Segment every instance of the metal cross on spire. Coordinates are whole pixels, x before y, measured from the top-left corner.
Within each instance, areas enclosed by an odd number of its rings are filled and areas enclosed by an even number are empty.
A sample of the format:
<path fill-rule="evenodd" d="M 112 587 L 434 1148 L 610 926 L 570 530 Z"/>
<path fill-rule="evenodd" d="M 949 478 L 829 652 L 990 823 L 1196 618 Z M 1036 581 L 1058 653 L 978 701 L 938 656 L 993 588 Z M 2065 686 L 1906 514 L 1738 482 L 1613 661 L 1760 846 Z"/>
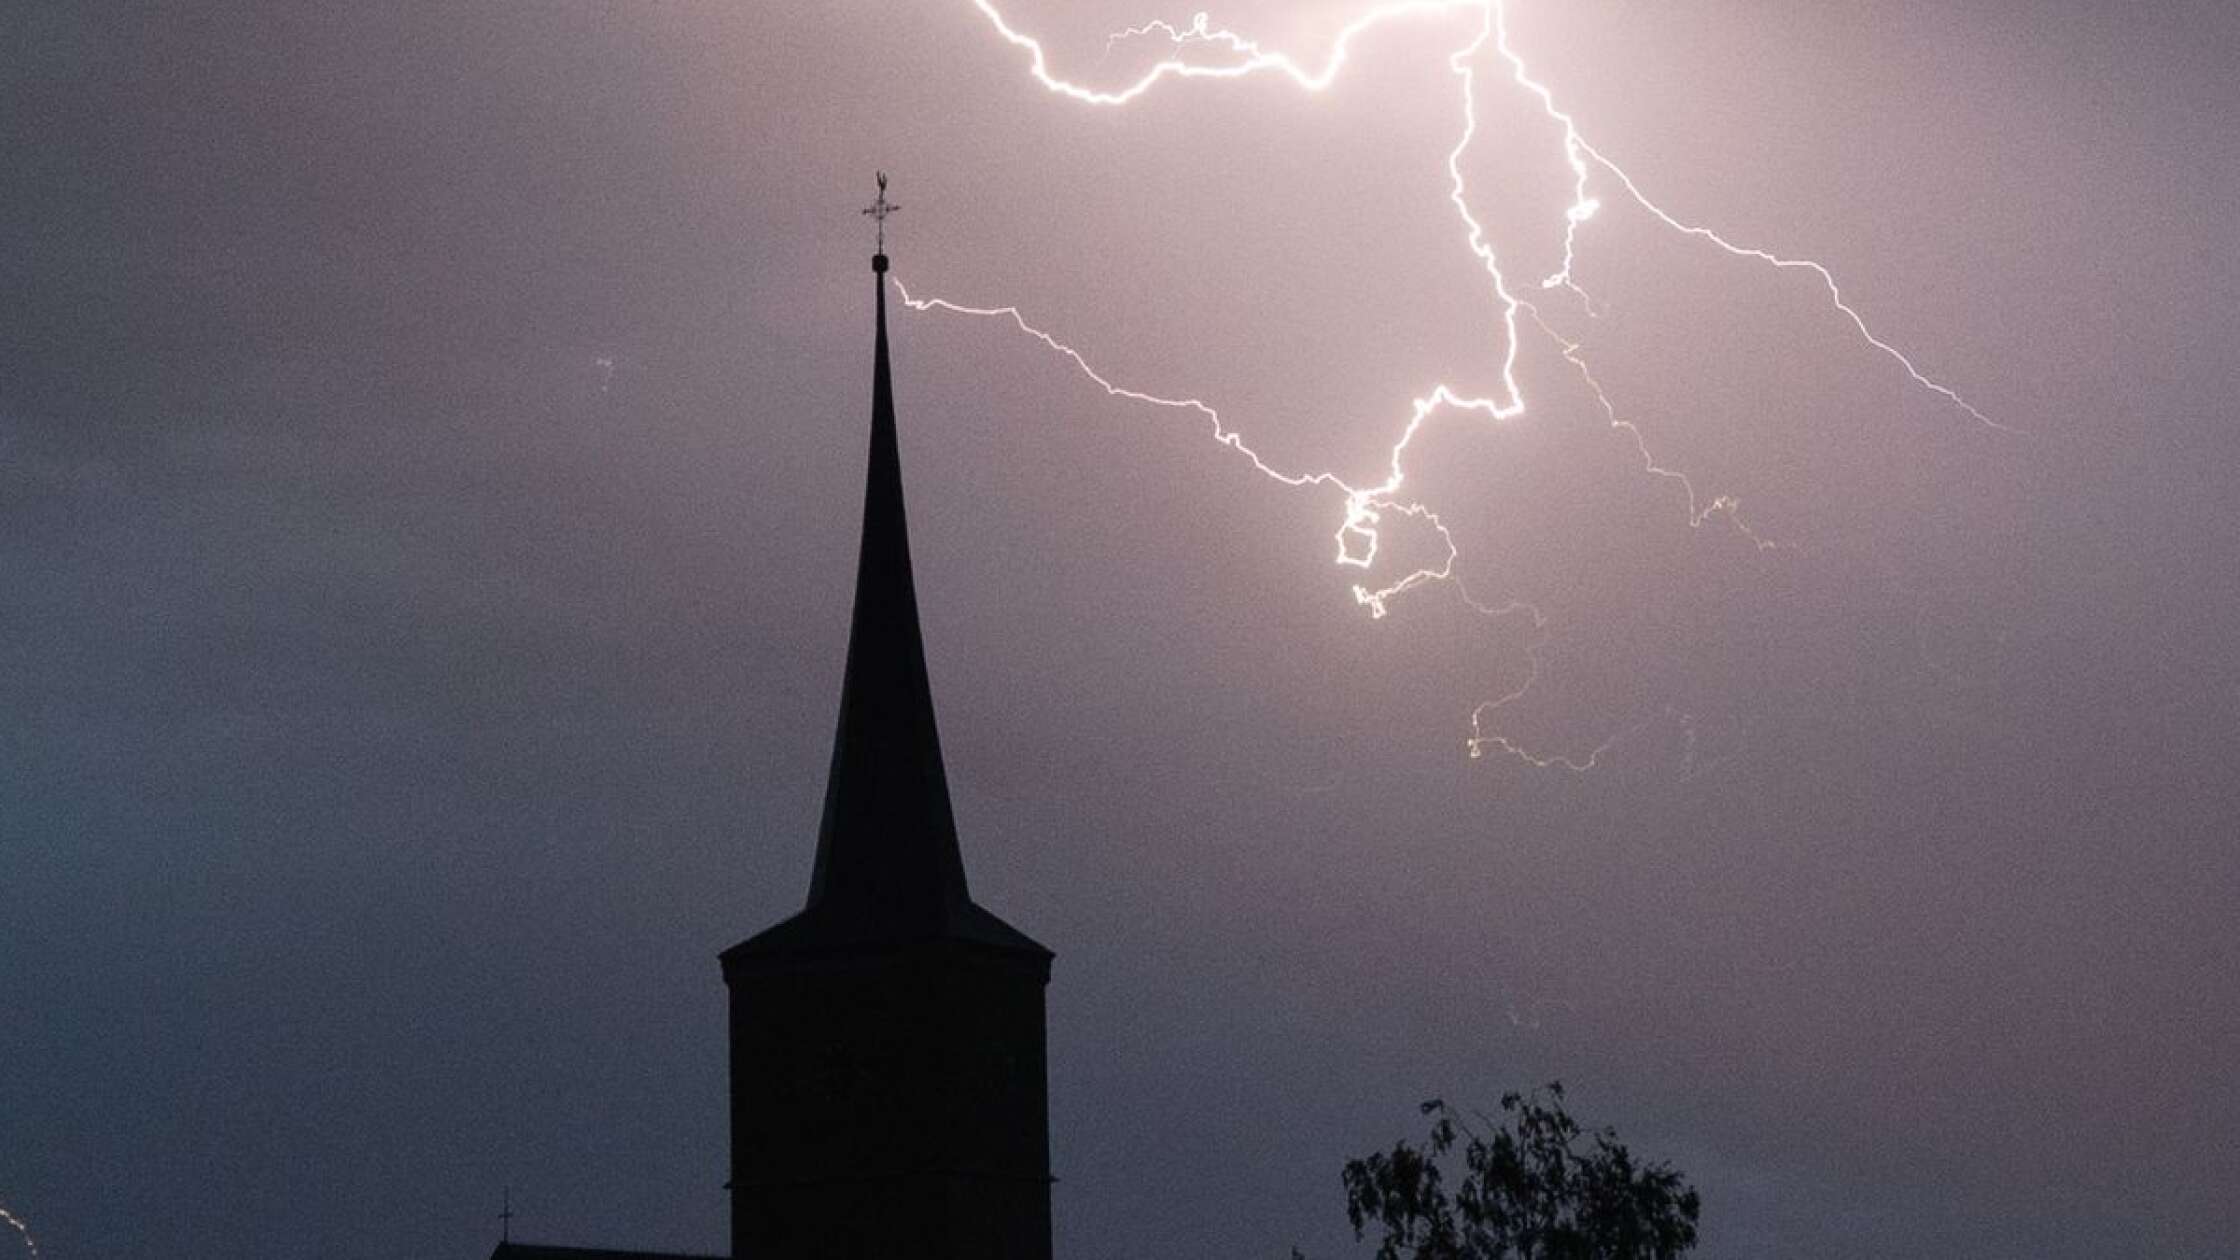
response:
<path fill-rule="evenodd" d="M 862 210 L 862 214 L 873 218 L 877 227 L 877 253 L 884 256 L 884 221 L 891 214 L 902 208 L 899 204 L 888 202 L 886 195 L 888 175 L 880 170 L 876 175 L 878 196 L 872 205 Z"/>
<path fill-rule="evenodd" d="M 510 1243 L 510 1223 L 515 1215 L 510 1206 L 510 1185 L 504 1188 L 503 1208 L 499 1216 L 502 1224 L 501 1243 Z"/>

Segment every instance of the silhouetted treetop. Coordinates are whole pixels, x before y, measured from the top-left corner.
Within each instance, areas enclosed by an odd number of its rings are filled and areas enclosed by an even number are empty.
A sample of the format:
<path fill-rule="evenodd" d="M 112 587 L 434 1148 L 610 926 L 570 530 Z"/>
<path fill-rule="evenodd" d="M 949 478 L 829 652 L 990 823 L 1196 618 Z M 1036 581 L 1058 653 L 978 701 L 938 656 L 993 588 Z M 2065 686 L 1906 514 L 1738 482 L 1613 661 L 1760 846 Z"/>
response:
<path fill-rule="evenodd" d="M 1528 1094 L 1508 1093 L 1500 1101 L 1500 1116 L 1461 1112 L 1437 1099 L 1420 1108 L 1433 1122 L 1423 1147 L 1399 1140 L 1391 1150 L 1348 1161 L 1343 1173 L 1348 1215 L 1358 1238 L 1373 1226 L 1382 1231 L 1376 1260 L 1669 1260 L 1693 1249 L 1701 1198 L 1669 1164 L 1640 1164 L 1609 1128 L 1587 1131 L 1564 1110 L 1561 1083 Z"/>

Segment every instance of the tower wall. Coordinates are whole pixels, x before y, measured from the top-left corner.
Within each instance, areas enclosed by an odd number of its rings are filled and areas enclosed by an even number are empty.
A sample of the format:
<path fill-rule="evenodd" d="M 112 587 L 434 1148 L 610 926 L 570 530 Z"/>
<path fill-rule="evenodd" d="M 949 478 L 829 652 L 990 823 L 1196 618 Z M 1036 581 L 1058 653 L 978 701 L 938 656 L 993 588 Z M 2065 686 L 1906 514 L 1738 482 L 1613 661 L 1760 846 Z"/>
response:
<path fill-rule="evenodd" d="M 1044 999 L 1049 959 L 949 939 L 790 957 L 742 959 L 726 969 L 730 1000 L 734 1260 L 1049 1260 L 1051 1231 Z"/>

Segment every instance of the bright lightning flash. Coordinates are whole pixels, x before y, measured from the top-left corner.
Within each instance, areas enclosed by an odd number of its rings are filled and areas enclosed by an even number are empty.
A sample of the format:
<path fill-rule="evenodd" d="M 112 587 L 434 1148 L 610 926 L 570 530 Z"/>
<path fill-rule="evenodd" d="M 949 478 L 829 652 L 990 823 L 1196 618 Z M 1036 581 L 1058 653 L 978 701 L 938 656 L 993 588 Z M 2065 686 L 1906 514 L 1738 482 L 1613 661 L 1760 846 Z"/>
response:
<path fill-rule="evenodd" d="M 1344 71 L 1355 39 L 1379 25 L 1401 19 L 1471 13 L 1478 17 L 1470 37 L 1447 57 L 1459 85 L 1460 135 L 1444 159 L 1451 203 L 1464 229 L 1463 244 L 1484 270 L 1502 321 L 1501 390 L 1496 396 L 1467 396 L 1440 383 L 1415 401 L 1392 446 L 1380 481 L 1356 486 L 1332 472 L 1293 473 L 1267 464 L 1213 406 L 1199 398 L 1167 396 L 1118 385 L 1096 369 L 1082 352 L 1033 324 L 1014 306 L 971 306 L 936 297 L 915 297 L 896 279 L 903 302 L 913 310 L 1003 319 L 1062 357 L 1113 398 L 1197 416 L 1217 442 L 1249 460 L 1258 472 L 1288 487 L 1332 489 L 1344 497 L 1334 556 L 1338 565 L 1368 570 L 1378 555 L 1378 527 L 1389 514 L 1425 523 L 1443 540 L 1446 555 L 1437 566 L 1416 569 L 1383 586 L 1354 585 L 1355 600 L 1375 617 L 1384 617 L 1392 600 L 1422 585 L 1450 583 L 1469 606 L 1488 617 L 1525 616 L 1531 621 L 1527 677 L 1515 690 L 1477 706 L 1471 715 L 1470 756 L 1503 753 L 1538 768 L 1591 769 L 1612 746 L 1647 723 L 1621 730 L 1581 757 L 1537 755 L 1487 727 L 1494 712 L 1522 697 L 1537 679 L 1545 622 L 1539 611 L 1521 600 L 1489 605 L 1471 596 L 1456 567 L 1461 554 L 1452 534 L 1430 507 L 1405 495 L 1404 455 L 1427 419 L 1444 409 L 1473 413 L 1498 421 L 1523 415 L 1527 404 L 1516 374 L 1522 323 L 1528 320 L 1574 368 L 1610 424 L 1630 436 L 1646 473 L 1684 488 L 1691 527 L 1716 514 L 1761 549 L 1774 546 L 1745 527 L 1733 496 L 1700 497 L 1685 473 L 1658 465 L 1638 427 L 1622 418 L 1592 373 L 1579 344 L 1556 333 L 1532 302 L 1513 291 L 1472 205 L 1461 164 L 1477 133 L 1477 62 L 1490 42 L 1516 90 L 1529 94 L 1560 129 L 1562 157 L 1571 175 L 1571 199 L 1564 211 L 1562 264 L 1537 289 L 1572 293 L 1592 317 L 1593 307 L 1573 276 L 1582 231 L 1603 206 L 1592 190 L 1599 174 L 1665 227 L 1736 257 L 1780 270 L 1810 272 L 1825 289 L 1831 307 L 1870 349 L 1892 360 L 1911 381 L 1983 425 L 2005 430 L 1950 387 L 1927 376 L 1895 345 L 1876 334 L 1844 296 L 1833 274 L 1820 263 L 1736 243 L 1709 228 L 1681 221 L 1650 199 L 1631 176 L 1586 139 L 1574 117 L 1560 107 L 1552 90 L 1532 74 L 1506 31 L 1509 0 L 1397 0 L 1367 9 L 1341 28 L 1321 66 L 1311 68 L 1229 29 L 1215 27 L 1202 11 L 1184 26 L 1157 19 L 1116 33 L 1106 41 L 1106 51 L 1125 41 L 1160 37 L 1177 48 L 1204 48 L 1216 61 L 1164 57 L 1119 88 L 1096 89 L 1053 74 L 1043 44 L 1014 27 L 991 0 L 971 0 L 1001 38 L 1028 55 L 1028 73 L 1049 92 L 1086 107 L 1122 108 L 1169 80 L 1230 80 L 1265 74 L 1281 75 L 1306 92 L 1322 92 Z"/>

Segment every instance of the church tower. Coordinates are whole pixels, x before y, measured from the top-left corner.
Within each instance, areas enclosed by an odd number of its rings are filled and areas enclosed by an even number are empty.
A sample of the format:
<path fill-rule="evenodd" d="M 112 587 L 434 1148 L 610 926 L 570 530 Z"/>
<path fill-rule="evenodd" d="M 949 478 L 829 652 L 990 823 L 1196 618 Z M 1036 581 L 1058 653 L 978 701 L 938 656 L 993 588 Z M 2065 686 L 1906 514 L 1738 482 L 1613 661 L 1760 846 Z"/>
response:
<path fill-rule="evenodd" d="M 1051 1240 L 1044 994 L 1053 954 L 970 899 L 938 742 L 909 556 L 885 321 L 886 265 L 883 236 L 873 264 L 877 288 L 870 453 L 856 591 L 840 709 L 809 895 L 804 910 L 722 953 L 722 971 L 730 994 L 733 1260 L 1050 1260 Z M 891 210 L 882 174 L 874 218 Z"/>

